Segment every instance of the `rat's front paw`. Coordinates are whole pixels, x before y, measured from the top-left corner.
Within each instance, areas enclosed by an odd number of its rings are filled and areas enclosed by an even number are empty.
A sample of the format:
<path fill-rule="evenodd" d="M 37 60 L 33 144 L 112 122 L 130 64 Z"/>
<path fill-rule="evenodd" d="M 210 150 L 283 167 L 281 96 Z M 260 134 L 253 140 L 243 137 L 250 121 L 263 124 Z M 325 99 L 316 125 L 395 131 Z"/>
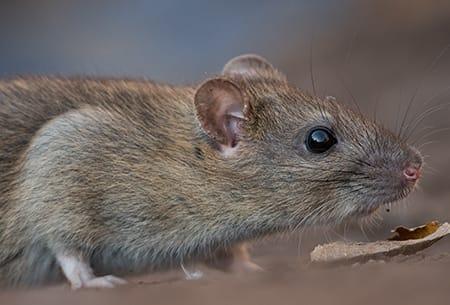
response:
<path fill-rule="evenodd" d="M 56 257 L 59 263 L 64 274 L 74 290 L 82 288 L 112 288 L 118 285 L 122 285 L 127 283 L 126 281 L 120 278 L 116 277 L 112 275 L 108 275 L 100 277 L 96 277 L 88 263 L 82 259 L 80 255 L 71 255 L 58 254 Z"/>
<path fill-rule="evenodd" d="M 235 246 L 229 249 L 221 249 L 216 252 L 215 256 L 205 263 L 210 267 L 221 270 L 227 272 L 239 273 L 254 272 L 260 272 L 265 270 L 259 266 L 251 261 L 250 255 L 247 248 L 247 245 L 244 243 Z"/>
<path fill-rule="evenodd" d="M 230 265 L 229 270 L 232 272 L 240 273 L 253 272 L 262 272 L 265 270 L 264 269 L 255 263 L 249 260 L 236 260 Z"/>
<path fill-rule="evenodd" d="M 108 275 L 100 277 L 95 277 L 85 281 L 80 281 L 76 283 L 72 283 L 72 289 L 77 290 L 75 289 L 84 288 L 113 288 L 119 285 L 123 285 L 127 283 L 126 281 L 118 277 L 111 275 Z"/>

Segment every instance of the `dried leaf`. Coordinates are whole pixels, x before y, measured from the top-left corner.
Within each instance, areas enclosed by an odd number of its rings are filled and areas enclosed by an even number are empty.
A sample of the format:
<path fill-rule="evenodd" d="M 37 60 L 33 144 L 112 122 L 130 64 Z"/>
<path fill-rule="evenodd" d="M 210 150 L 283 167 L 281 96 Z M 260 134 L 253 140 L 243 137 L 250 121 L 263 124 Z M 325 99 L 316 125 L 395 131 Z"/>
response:
<path fill-rule="evenodd" d="M 347 243 L 341 242 L 337 242 L 316 246 L 310 255 L 312 263 L 331 265 L 338 264 L 348 264 L 365 262 L 372 259 L 374 260 L 381 259 L 398 255 L 410 255 L 429 247 L 437 241 L 450 234 L 450 226 L 447 222 L 440 225 L 436 222 L 431 222 L 430 224 L 420 227 L 412 229 L 406 229 L 409 236 L 413 237 L 424 236 L 415 239 L 395 240 L 379 241 L 366 243 L 360 242 Z M 437 229 L 433 232 L 430 232 L 435 228 Z M 400 237 L 406 236 L 402 233 Z M 395 232 L 398 232 L 396 228 Z M 404 231 L 402 228 L 400 231 Z"/>
<path fill-rule="evenodd" d="M 395 234 L 387 240 L 394 241 L 398 241 L 414 239 L 420 239 L 425 237 L 433 233 L 438 229 L 440 225 L 438 221 L 432 221 L 425 225 L 413 228 L 407 228 L 402 226 L 398 227 L 394 230 L 391 232 Z"/>

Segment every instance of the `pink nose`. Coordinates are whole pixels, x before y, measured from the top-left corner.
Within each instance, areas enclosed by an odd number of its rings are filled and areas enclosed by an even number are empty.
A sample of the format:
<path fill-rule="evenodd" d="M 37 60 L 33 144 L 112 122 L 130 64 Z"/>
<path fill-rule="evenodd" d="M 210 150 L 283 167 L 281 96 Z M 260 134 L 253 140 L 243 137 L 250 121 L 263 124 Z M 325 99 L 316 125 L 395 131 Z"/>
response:
<path fill-rule="evenodd" d="M 403 173 L 406 179 L 413 182 L 414 181 L 416 181 L 420 176 L 420 169 L 419 169 L 415 167 L 410 166 L 406 168 Z"/>

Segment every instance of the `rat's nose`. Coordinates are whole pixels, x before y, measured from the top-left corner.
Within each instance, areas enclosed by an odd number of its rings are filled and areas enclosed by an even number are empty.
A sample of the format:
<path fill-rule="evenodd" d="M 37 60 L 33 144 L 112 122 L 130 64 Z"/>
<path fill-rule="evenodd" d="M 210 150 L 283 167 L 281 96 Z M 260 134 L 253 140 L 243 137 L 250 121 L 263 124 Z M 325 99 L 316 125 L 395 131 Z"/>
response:
<path fill-rule="evenodd" d="M 405 177 L 408 181 L 414 182 L 419 179 L 420 175 L 420 167 L 414 166 L 408 166 L 403 172 L 403 173 Z"/>

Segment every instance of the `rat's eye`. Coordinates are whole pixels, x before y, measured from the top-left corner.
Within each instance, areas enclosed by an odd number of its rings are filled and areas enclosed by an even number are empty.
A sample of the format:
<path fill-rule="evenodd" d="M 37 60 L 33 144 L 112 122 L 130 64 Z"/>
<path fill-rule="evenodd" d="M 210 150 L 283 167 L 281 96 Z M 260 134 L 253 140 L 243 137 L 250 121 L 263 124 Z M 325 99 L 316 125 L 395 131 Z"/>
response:
<path fill-rule="evenodd" d="M 305 143 L 307 148 L 310 152 L 320 154 L 318 153 L 323 153 L 330 149 L 333 145 L 337 143 L 336 139 L 332 132 L 326 127 L 315 127 L 308 132 Z"/>

